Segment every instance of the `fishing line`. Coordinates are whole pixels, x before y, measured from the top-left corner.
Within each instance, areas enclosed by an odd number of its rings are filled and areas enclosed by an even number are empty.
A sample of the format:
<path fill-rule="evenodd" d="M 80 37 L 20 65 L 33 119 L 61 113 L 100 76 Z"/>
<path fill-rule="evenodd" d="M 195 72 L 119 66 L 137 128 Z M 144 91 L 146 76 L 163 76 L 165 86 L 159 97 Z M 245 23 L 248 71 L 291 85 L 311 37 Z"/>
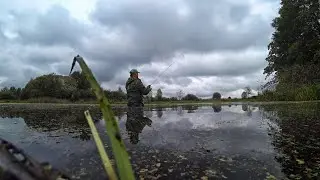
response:
<path fill-rule="evenodd" d="M 175 61 L 173 61 L 165 70 L 161 72 L 155 77 L 153 81 L 150 85 L 154 84 L 158 79 L 160 76 L 161 75 L 166 71 L 173 65 Z"/>
<path fill-rule="evenodd" d="M 165 70 L 161 72 L 155 77 L 153 81 L 150 85 L 154 84 L 162 74 L 170 68 L 175 62 L 176 61 L 172 61 L 172 62 Z M 181 53 L 180 55 L 184 58 L 184 55 Z"/>

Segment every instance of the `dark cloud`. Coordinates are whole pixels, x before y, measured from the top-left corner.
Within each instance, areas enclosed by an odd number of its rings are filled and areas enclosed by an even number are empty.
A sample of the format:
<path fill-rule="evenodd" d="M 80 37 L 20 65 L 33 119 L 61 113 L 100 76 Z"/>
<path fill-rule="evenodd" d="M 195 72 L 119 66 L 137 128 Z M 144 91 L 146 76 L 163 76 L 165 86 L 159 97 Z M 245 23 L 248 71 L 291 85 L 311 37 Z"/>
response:
<path fill-rule="evenodd" d="M 94 54 L 87 52 L 94 59 L 102 61 L 108 61 L 108 63 L 100 66 L 106 68 L 111 75 L 129 64 L 141 64 L 150 62 L 153 58 L 161 56 L 171 56 L 178 51 L 200 53 L 227 50 L 239 51 L 247 48 L 251 46 L 265 46 L 271 31 L 270 25 L 258 16 L 249 16 L 250 7 L 246 4 L 240 5 L 235 4 L 225 1 L 198 1 L 188 0 L 181 4 L 176 1 L 168 1 L 172 3 L 141 1 L 120 1 L 116 3 L 100 0 L 97 4 L 96 9 L 91 16 L 94 22 L 98 22 L 103 26 L 113 30 L 117 30 L 131 39 L 129 46 L 129 50 L 124 48 L 121 53 L 106 51 Z M 193 68 L 192 70 L 181 69 L 175 74 L 188 75 L 197 75 L 207 76 L 233 73 L 232 76 L 247 72 L 250 73 L 262 65 L 255 63 L 247 66 L 247 68 L 240 68 L 228 66 L 219 68 L 221 70 L 212 71 L 208 65 L 207 70 Z M 177 11 L 184 6 L 190 11 L 186 17 L 180 17 Z M 102 80 L 109 80 L 114 77 L 105 73 L 101 76 Z M 235 27 L 235 30 L 227 30 L 230 24 Z M 243 23 L 244 19 L 249 22 Z"/>
<path fill-rule="evenodd" d="M 178 84 L 182 86 L 186 86 L 190 84 L 191 82 L 192 84 L 192 80 L 189 78 L 188 77 L 184 78 L 182 77 L 174 78 L 166 76 L 161 76 L 163 77 L 156 78 L 154 82 L 157 83 L 159 81 L 163 83 L 167 83 L 165 84 L 170 85 Z"/>
<path fill-rule="evenodd" d="M 253 73 L 257 71 L 259 69 L 263 67 L 264 63 L 265 62 L 257 61 L 253 62 L 255 63 L 246 63 L 244 60 L 243 62 L 235 63 L 232 64 L 227 62 L 217 66 L 213 64 L 201 65 L 197 64 L 197 66 L 202 68 L 196 68 L 192 65 L 186 65 L 180 66 L 170 75 L 179 77 L 183 76 L 187 76 L 191 77 L 198 76 L 215 76 L 232 77 L 244 75 Z"/>
<path fill-rule="evenodd" d="M 60 44 L 58 45 L 64 45 L 77 46 L 81 39 L 86 33 L 85 29 L 86 29 L 84 25 L 80 23 L 75 19 L 71 17 L 68 10 L 58 5 L 54 5 L 47 11 L 43 14 L 39 14 L 33 19 L 34 23 L 32 26 L 22 26 L 18 29 L 18 33 L 20 37 L 19 39 L 25 44 L 35 44 L 48 46 Z M 25 17 L 20 17 L 24 14 L 14 13 L 17 19 Z"/>
<path fill-rule="evenodd" d="M 230 16 L 233 17 L 232 19 L 234 23 L 241 22 L 243 20 L 245 20 L 243 19 L 249 15 L 250 8 L 248 7 L 250 6 L 242 5 L 232 5 L 234 6 L 230 7 Z"/>
<path fill-rule="evenodd" d="M 234 5 L 227 1 L 207 1 L 209 0 L 199 1 L 190 0 L 188 1 L 183 1 L 190 10 L 189 15 L 185 18 L 181 18 L 177 12 L 178 8 L 182 5 L 178 3 L 169 3 L 141 1 L 136 2 L 124 1 L 110 5 L 108 1 L 99 1 L 96 10 L 92 16 L 93 19 L 110 28 L 121 28 L 125 29 L 127 33 L 133 34 L 137 44 L 141 47 L 148 47 L 150 50 L 155 47 L 163 53 L 169 53 L 176 51 L 183 50 L 201 52 L 210 52 L 214 50 L 233 49 L 237 50 L 246 48 L 260 43 L 265 43 L 268 39 L 269 34 L 271 29 L 262 18 L 248 16 L 249 9 L 248 5 Z M 231 31 L 226 28 L 230 21 L 236 30 Z M 248 24 L 241 24 L 244 18 L 250 18 Z M 231 13 L 222 13 L 225 11 Z"/>
<path fill-rule="evenodd" d="M 249 48 L 254 47 L 259 51 L 267 45 L 272 31 L 269 20 L 263 18 L 259 15 L 251 15 L 252 6 L 247 2 L 235 3 L 231 1 L 193 0 L 180 0 L 157 1 L 139 0 L 135 1 L 123 0 L 119 1 L 99 0 L 90 16 L 90 23 L 85 23 L 73 17 L 65 6 L 53 5 L 43 12 L 12 8 L 20 5 L 24 1 L 18 1 L 14 3 L 5 3 L 0 9 L 4 10 L 0 15 L 10 15 L 11 20 L 5 20 L 6 16 L 0 17 L 0 39 L 1 43 L 0 57 L 2 62 L 0 66 L 0 76 L 9 77 L 8 82 L 12 80 L 19 83 L 27 81 L 33 76 L 54 71 L 65 75 L 69 73 L 71 62 L 74 56 L 78 54 L 83 56 L 93 71 L 99 81 L 122 84 L 127 80 L 129 67 L 136 67 L 153 62 L 169 62 L 176 53 L 193 54 L 199 57 L 203 53 L 212 54 L 219 53 L 225 56 L 236 52 L 240 54 Z M 195 83 L 191 77 L 207 77 L 211 76 L 222 77 L 227 81 L 237 76 L 243 76 L 250 79 L 250 75 L 256 72 L 264 66 L 264 57 L 245 54 L 241 60 L 232 57 L 221 60 L 211 59 L 204 61 L 199 58 L 195 60 L 185 58 L 186 63 L 180 63 L 158 79 L 159 86 L 168 88 L 176 85 L 182 87 Z M 159 66 L 146 70 L 142 73 L 148 83 L 165 67 Z M 16 33 L 19 37 L 10 39 L 4 35 L 4 30 Z M 241 85 L 231 86 L 221 81 L 219 86 L 223 86 L 230 90 L 234 90 Z M 209 88 L 198 93 L 206 94 L 213 90 Z M 10 8 L 3 8 L 10 5 Z"/>
<path fill-rule="evenodd" d="M 8 61 L 10 60 L 6 58 L 8 57 L 2 56 L 0 56 L 1 61 L 0 66 L 0 76 L 6 76 L 4 77 L 8 76 L 9 77 L 15 74 L 15 70 L 13 65 Z"/>

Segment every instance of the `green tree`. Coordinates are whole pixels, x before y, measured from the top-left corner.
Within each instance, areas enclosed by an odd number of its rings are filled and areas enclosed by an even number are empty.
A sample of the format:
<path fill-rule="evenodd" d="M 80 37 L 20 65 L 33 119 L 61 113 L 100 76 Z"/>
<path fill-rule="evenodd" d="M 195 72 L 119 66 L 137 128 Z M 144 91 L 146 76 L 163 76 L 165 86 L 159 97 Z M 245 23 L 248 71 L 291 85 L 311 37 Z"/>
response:
<path fill-rule="evenodd" d="M 264 73 L 268 76 L 275 72 L 275 82 L 277 83 L 296 84 L 291 86 L 293 87 L 297 85 L 319 82 L 320 58 L 320 25 L 319 21 L 320 13 L 319 8 L 320 8 L 318 0 L 281 0 L 281 7 L 279 11 L 279 16 L 274 19 L 272 23 L 272 26 L 275 30 L 272 37 L 272 40 L 268 47 L 269 53 L 266 59 L 268 62 L 268 66 L 264 69 Z"/>
<path fill-rule="evenodd" d="M 17 99 L 20 99 L 22 90 L 21 88 L 17 88 L 16 93 Z"/>
<path fill-rule="evenodd" d="M 215 92 L 214 94 L 213 92 L 213 97 L 211 97 L 215 100 L 217 100 L 221 99 L 221 94 L 219 92 Z"/>
<path fill-rule="evenodd" d="M 153 93 L 154 92 L 150 91 L 147 96 L 147 102 L 149 102 L 153 101 Z"/>
<path fill-rule="evenodd" d="M 117 95 L 118 97 L 116 98 L 120 101 L 122 101 L 126 100 L 126 94 L 122 89 L 121 87 L 118 87 Z"/>
<path fill-rule="evenodd" d="M 162 92 L 160 88 L 157 90 L 156 96 L 156 100 L 162 100 L 163 96 L 162 98 Z"/>
<path fill-rule="evenodd" d="M 244 89 L 247 95 L 247 96 L 252 95 L 252 89 L 248 86 L 247 85 Z"/>
<path fill-rule="evenodd" d="M 17 99 L 16 88 L 14 87 L 9 87 L 11 88 L 5 87 L 1 89 L 0 94 L 0 99 L 5 100 L 12 100 Z"/>
<path fill-rule="evenodd" d="M 199 99 L 196 95 L 192 94 L 187 94 L 186 96 L 182 98 L 182 100 L 191 101 L 198 101 Z"/>
<path fill-rule="evenodd" d="M 75 80 L 74 82 L 74 79 L 67 76 L 56 75 L 52 73 L 52 74 L 43 75 L 30 80 L 23 89 L 22 96 L 23 99 L 34 98 L 42 97 L 61 98 L 68 99 L 71 97 L 72 93 L 73 92 L 77 90 L 77 85 Z"/>
<path fill-rule="evenodd" d="M 248 95 L 246 91 L 245 91 L 241 94 L 241 98 L 244 99 L 248 97 Z"/>
<path fill-rule="evenodd" d="M 85 77 L 85 76 L 82 72 L 76 71 L 74 71 L 71 75 L 71 77 L 75 79 L 77 82 L 77 88 L 80 89 L 86 90 L 90 89 L 90 84 Z"/>

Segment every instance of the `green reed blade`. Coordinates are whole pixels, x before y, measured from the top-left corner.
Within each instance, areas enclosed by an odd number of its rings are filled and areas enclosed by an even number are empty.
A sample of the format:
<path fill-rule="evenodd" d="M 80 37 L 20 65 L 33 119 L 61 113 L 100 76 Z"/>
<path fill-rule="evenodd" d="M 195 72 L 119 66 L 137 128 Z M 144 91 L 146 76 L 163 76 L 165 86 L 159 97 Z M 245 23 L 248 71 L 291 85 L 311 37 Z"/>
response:
<path fill-rule="evenodd" d="M 104 118 L 106 125 L 107 134 L 110 140 L 113 153 L 115 157 L 118 173 L 119 171 L 119 176 L 121 180 L 133 180 L 135 179 L 132 168 L 126 148 L 121 136 L 118 124 L 116 120 L 110 104 L 104 94 L 102 89 L 96 80 L 90 69 L 85 62 L 81 56 L 77 55 L 78 56 L 74 57 L 71 69 L 70 74 L 76 62 L 78 62 L 86 78 L 89 82 L 93 91 L 95 94 Z"/>
<path fill-rule="evenodd" d="M 91 116 L 88 110 L 84 112 L 84 113 L 89 125 L 93 136 L 98 150 L 103 163 L 105 169 L 108 175 L 111 180 L 116 180 L 118 179 L 116 174 L 111 164 L 108 156 L 105 150 L 102 142 L 96 128 L 94 124 Z"/>

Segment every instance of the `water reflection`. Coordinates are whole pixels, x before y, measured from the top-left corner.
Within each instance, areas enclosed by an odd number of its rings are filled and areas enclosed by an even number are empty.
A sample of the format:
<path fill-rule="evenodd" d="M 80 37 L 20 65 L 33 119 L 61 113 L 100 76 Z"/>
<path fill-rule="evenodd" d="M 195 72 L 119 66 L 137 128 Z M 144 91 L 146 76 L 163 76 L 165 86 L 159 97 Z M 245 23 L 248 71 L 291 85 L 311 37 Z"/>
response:
<path fill-rule="evenodd" d="M 282 171 L 291 179 L 318 179 L 320 175 L 320 123 L 319 119 L 320 115 L 320 104 L 311 103 L 309 104 L 287 105 L 266 105 L 263 107 L 264 111 L 264 117 L 270 119 L 269 128 L 269 134 L 272 139 L 272 143 L 275 149 L 278 153 L 276 159 L 282 166 Z"/>
<path fill-rule="evenodd" d="M 194 113 L 195 111 L 196 110 L 200 107 L 196 105 L 184 105 L 183 107 L 182 105 L 182 110 L 187 110 L 187 113 Z"/>
<path fill-rule="evenodd" d="M 251 117 L 252 115 L 252 111 L 253 111 L 257 108 L 255 107 L 249 106 L 249 104 L 242 104 L 241 107 L 242 105 L 242 109 L 245 113 L 246 111 L 247 116 Z"/>
<path fill-rule="evenodd" d="M 67 107 L 67 109 L 54 110 L 40 109 L 31 109 L 26 111 L 6 110 L 6 108 L 2 108 L 0 114 L 2 118 L 8 117 L 13 118 L 23 118 L 24 122 L 25 122 L 26 126 L 39 132 L 44 132 L 63 131 L 74 135 L 73 137 L 82 139 L 83 140 L 90 140 L 90 130 L 82 110 L 77 110 L 70 111 Z M 96 113 L 92 113 L 93 115 L 93 119 L 98 120 L 100 116 L 97 117 Z"/>
<path fill-rule="evenodd" d="M 263 105 L 237 104 L 230 106 L 217 104 L 210 106 L 173 106 L 168 108 L 158 107 L 145 107 L 144 111 L 140 109 L 132 109 L 114 108 L 122 134 L 126 134 L 130 137 L 124 140 L 129 150 L 137 177 L 143 169 L 148 169 L 143 178 L 147 179 L 168 174 L 161 179 L 201 179 L 204 175 L 211 179 L 265 179 L 268 172 L 279 179 L 291 178 L 311 179 L 318 175 L 320 168 L 320 108 L 319 104 L 279 105 Z M 46 160 L 67 169 L 70 174 L 83 174 L 80 179 L 103 179 L 96 177 L 104 173 L 94 142 L 91 136 L 90 130 L 83 115 L 84 110 L 89 109 L 91 114 L 96 120 L 95 124 L 106 147 L 109 147 L 105 130 L 104 121 L 100 121 L 101 113 L 95 108 L 66 107 L 57 109 L 39 108 L 26 108 L 0 107 L 0 135 L 10 140 L 19 139 L 22 146 L 38 158 Z"/>
<path fill-rule="evenodd" d="M 213 104 L 212 107 L 214 111 L 215 112 L 217 112 L 215 113 L 221 112 L 222 108 L 221 104 Z M 231 106 L 230 105 L 230 107 L 231 107 Z"/>
<path fill-rule="evenodd" d="M 128 135 L 131 143 L 133 144 L 137 144 L 139 141 L 139 135 L 142 131 L 145 126 L 147 125 L 150 127 L 152 123 L 152 121 L 150 118 L 146 117 L 144 117 L 144 112 L 142 107 L 128 107 L 127 115 L 127 119 L 125 124 Z M 157 110 L 157 114 L 159 118 L 158 112 Z"/>
<path fill-rule="evenodd" d="M 243 112 L 244 111 L 248 111 L 248 104 L 243 104 L 241 105 L 242 107 Z"/>
<path fill-rule="evenodd" d="M 180 116 L 184 115 L 183 114 L 183 110 L 181 106 L 180 105 L 177 109 L 177 114 Z"/>
<path fill-rule="evenodd" d="M 100 111 L 97 107 L 68 107 L 68 106 L 60 108 L 40 108 L 42 107 L 27 108 L 24 106 L 18 107 L 8 106 L 4 106 L 0 108 L 0 118 L 22 118 L 27 127 L 36 131 L 41 132 L 49 132 L 47 133 L 56 132 L 62 132 L 70 134 L 74 138 L 78 138 L 82 140 L 86 141 L 90 140 L 91 132 L 86 119 L 85 120 L 84 111 L 89 110 L 92 117 L 95 122 L 97 122 L 101 120 L 102 115 Z M 124 109 L 115 109 L 114 112 L 117 118 L 121 119 L 124 115 Z"/>
<path fill-rule="evenodd" d="M 163 115 L 163 108 L 161 107 L 157 107 L 156 110 L 158 119 L 159 117 L 160 119 Z"/>

